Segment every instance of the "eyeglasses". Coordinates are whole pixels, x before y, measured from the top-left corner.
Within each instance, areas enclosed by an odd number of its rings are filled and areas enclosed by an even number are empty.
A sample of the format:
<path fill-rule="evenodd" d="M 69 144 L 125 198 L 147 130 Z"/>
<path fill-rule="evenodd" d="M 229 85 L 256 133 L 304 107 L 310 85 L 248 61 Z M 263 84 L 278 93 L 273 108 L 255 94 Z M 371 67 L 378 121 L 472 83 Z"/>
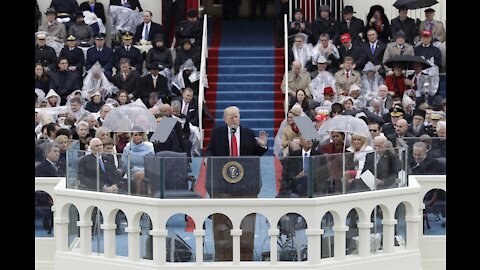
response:
<path fill-rule="evenodd" d="M 370 129 L 370 132 L 377 132 L 379 130 L 375 129 Z"/>

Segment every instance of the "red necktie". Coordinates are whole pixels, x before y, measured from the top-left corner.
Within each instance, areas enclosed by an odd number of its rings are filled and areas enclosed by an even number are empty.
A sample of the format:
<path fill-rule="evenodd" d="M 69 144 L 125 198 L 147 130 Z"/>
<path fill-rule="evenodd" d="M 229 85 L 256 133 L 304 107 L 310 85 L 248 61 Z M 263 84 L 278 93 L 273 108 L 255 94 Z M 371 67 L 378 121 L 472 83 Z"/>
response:
<path fill-rule="evenodd" d="M 234 133 L 232 133 L 231 142 L 231 152 L 230 150 L 231 156 L 238 156 L 237 141 L 236 137 Z"/>
<path fill-rule="evenodd" d="M 346 77 L 348 80 L 349 76 L 349 72 L 346 72 Z"/>

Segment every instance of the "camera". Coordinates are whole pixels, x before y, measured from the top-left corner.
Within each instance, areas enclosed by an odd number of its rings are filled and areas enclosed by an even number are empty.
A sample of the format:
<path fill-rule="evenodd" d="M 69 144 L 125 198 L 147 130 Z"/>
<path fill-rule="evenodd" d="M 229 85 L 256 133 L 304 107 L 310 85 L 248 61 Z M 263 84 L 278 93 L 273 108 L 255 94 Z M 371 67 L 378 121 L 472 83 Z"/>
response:
<path fill-rule="evenodd" d="M 295 29 L 298 30 L 300 29 L 300 22 L 295 22 Z"/>

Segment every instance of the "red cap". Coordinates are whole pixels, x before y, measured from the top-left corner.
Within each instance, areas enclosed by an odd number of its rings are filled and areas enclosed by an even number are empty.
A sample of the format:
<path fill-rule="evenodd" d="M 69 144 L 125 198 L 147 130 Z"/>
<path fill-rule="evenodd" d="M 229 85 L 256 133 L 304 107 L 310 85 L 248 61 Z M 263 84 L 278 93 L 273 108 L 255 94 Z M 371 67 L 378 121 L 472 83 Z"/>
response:
<path fill-rule="evenodd" d="M 334 94 L 333 88 L 331 87 L 325 87 L 324 90 L 324 94 Z"/>
<path fill-rule="evenodd" d="M 327 116 L 323 114 L 317 114 L 315 118 L 316 121 L 323 121 L 328 119 L 328 116 Z"/>
<path fill-rule="evenodd" d="M 349 42 L 351 41 L 351 37 L 349 33 L 344 33 L 346 34 L 342 34 L 340 37 L 340 41 L 343 43 L 345 42 Z"/>
<path fill-rule="evenodd" d="M 421 34 L 423 36 L 431 36 L 432 35 L 431 31 L 427 30 L 423 30 Z"/>

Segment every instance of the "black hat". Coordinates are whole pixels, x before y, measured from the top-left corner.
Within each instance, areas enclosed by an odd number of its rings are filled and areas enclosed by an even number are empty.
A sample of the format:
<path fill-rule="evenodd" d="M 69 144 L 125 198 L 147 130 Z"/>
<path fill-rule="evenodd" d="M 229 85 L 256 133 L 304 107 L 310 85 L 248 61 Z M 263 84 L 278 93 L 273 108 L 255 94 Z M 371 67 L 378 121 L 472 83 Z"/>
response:
<path fill-rule="evenodd" d="M 186 38 L 182 40 L 181 43 L 182 47 L 185 43 L 189 42 L 187 43 L 190 43 L 190 45 L 193 45 L 191 40 L 188 38 Z"/>
<path fill-rule="evenodd" d="M 78 10 L 75 14 L 76 18 L 80 17 L 84 17 L 83 12 L 84 11 Z"/>
<path fill-rule="evenodd" d="M 332 112 L 334 111 L 338 111 L 342 112 L 344 110 L 344 106 L 340 103 L 336 102 L 337 103 L 333 103 L 331 106 Z"/>
<path fill-rule="evenodd" d="M 98 33 L 94 35 L 94 38 L 97 39 L 105 39 L 106 35 L 103 33 Z"/>
<path fill-rule="evenodd" d="M 390 116 L 394 116 L 392 117 L 399 116 L 403 116 L 403 115 L 405 112 L 402 108 L 396 107 L 389 109 Z"/>
<path fill-rule="evenodd" d="M 189 18 L 193 18 L 198 17 L 199 13 L 198 14 L 198 10 L 194 9 L 190 9 L 189 11 L 188 9 L 187 15 Z"/>
<path fill-rule="evenodd" d="M 395 35 L 395 40 L 399 37 L 401 37 L 405 39 L 405 35 L 404 31 L 400 29 Z"/>
<path fill-rule="evenodd" d="M 417 116 L 416 115 L 423 117 L 425 120 L 426 112 L 426 111 L 422 109 L 415 109 L 413 112 L 413 116 Z"/>
<path fill-rule="evenodd" d="M 347 5 L 347 7 L 346 5 L 342 11 L 343 14 L 357 13 L 353 11 L 353 6 Z"/>
<path fill-rule="evenodd" d="M 435 12 L 435 10 L 431 8 L 427 8 L 429 9 L 425 9 L 424 12 L 427 13 L 431 12 Z"/>
<path fill-rule="evenodd" d="M 47 9 L 45 13 L 46 15 L 53 14 L 57 15 L 57 10 L 56 12 L 55 8 L 51 7 Z"/>
<path fill-rule="evenodd" d="M 147 65 L 147 69 L 149 70 L 153 69 L 160 70 L 159 65 L 159 63 L 158 62 L 154 62 L 152 63 L 148 63 Z"/>
<path fill-rule="evenodd" d="M 327 5 L 321 5 L 319 8 L 319 12 L 324 11 L 328 11 L 331 15 L 330 7 Z"/>
<path fill-rule="evenodd" d="M 155 42 L 153 43 L 160 41 L 161 41 L 165 42 L 165 38 L 164 38 L 163 34 L 155 34 L 153 37 L 152 42 Z"/>
<path fill-rule="evenodd" d="M 303 15 L 303 9 L 301 8 L 296 8 L 293 13 L 294 14 L 298 12 L 302 13 Z"/>

